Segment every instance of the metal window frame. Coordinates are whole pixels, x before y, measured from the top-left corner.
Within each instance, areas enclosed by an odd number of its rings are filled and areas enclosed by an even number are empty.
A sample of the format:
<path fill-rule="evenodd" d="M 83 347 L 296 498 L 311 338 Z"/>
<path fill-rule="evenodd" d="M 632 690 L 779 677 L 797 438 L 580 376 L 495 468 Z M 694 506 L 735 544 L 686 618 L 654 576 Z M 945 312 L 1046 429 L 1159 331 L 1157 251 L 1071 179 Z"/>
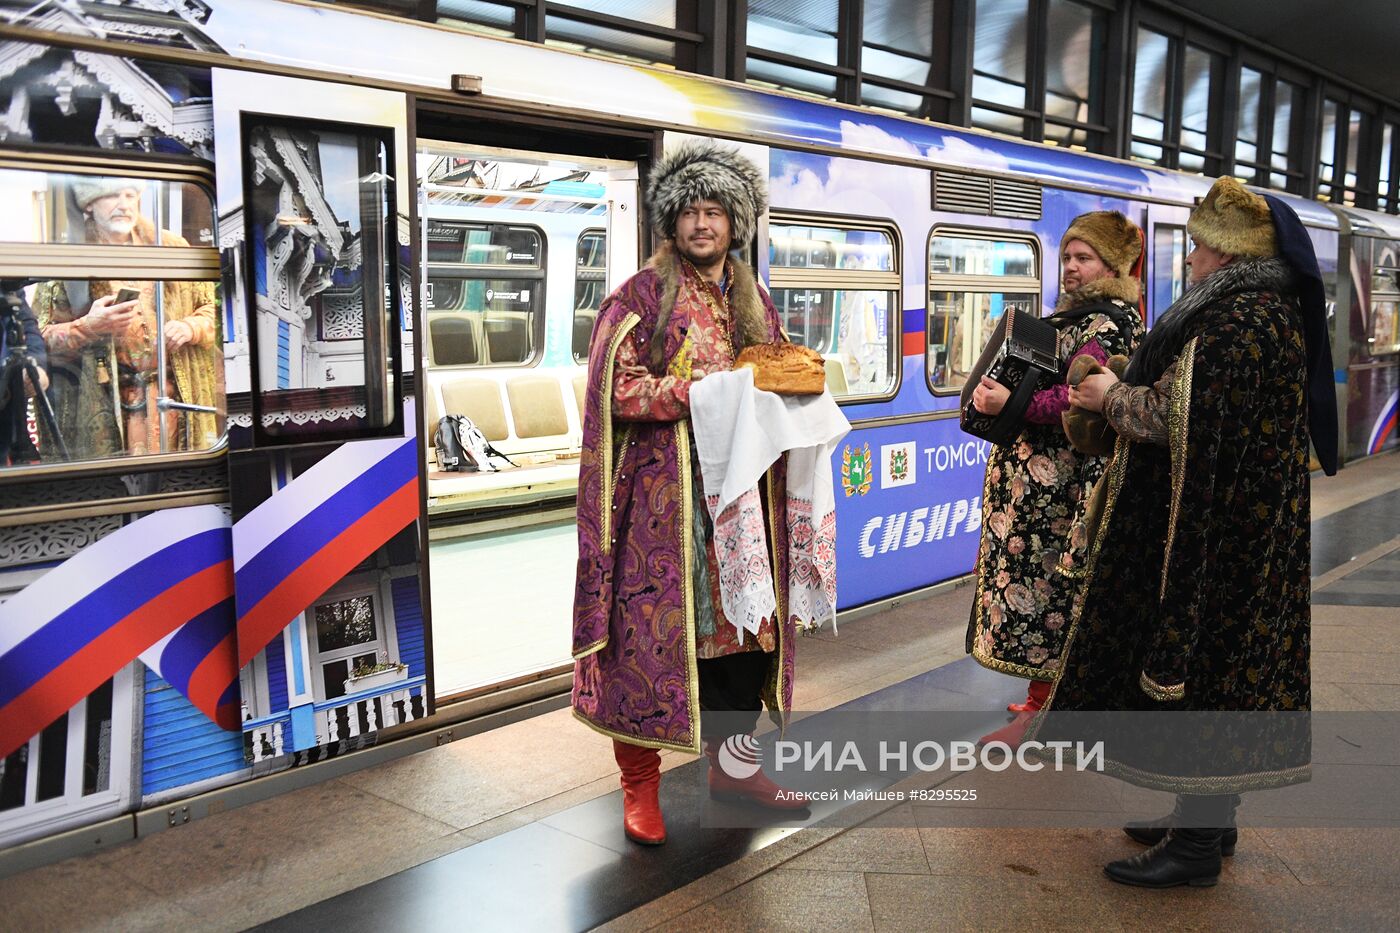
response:
<path fill-rule="evenodd" d="M 902 385 L 902 299 L 903 293 L 902 238 L 900 229 L 895 219 L 778 209 L 771 212 L 767 222 L 769 230 L 778 225 L 803 225 L 843 230 L 865 230 L 885 233 L 890 239 L 892 267 L 891 271 L 796 268 L 769 265 L 769 292 L 777 288 L 818 290 L 883 291 L 890 295 L 890 319 L 887 323 L 886 336 L 893 381 L 888 391 L 878 394 L 847 395 L 837 399 L 839 405 L 864 404 L 891 400 L 898 395 Z"/>
<path fill-rule="evenodd" d="M 968 293 L 1034 293 L 1038 304 L 1043 302 L 1043 281 L 1040 274 L 1043 262 L 1043 248 L 1039 238 L 1033 231 L 949 224 L 936 224 L 930 229 L 924 251 L 926 285 L 925 290 L 925 319 L 932 314 L 932 295 L 935 290 Z M 939 235 L 991 241 L 1027 242 L 1032 248 L 1034 276 L 1006 276 L 935 274 L 929 266 L 933 240 Z M 963 387 L 937 387 L 930 380 L 928 332 L 926 328 L 923 354 L 924 358 L 923 375 L 925 385 L 935 398 L 960 395 Z"/>

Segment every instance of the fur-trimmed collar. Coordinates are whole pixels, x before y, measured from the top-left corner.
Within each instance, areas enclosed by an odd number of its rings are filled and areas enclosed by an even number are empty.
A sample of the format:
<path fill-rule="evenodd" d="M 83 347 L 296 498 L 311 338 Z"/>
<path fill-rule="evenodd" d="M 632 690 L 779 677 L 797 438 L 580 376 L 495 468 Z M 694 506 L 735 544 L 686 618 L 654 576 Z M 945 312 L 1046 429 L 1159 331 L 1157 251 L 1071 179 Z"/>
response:
<path fill-rule="evenodd" d="M 1136 305 L 1140 296 L 1140 283 L 1136 278 L 1128 277 L 1108 276 L 1091 282 L 1071 291 L 1062 292 L 1057 300 L 1055 307 L 1056 313 L 1091 303 L 1097 303 L 1107 300 L 1117 300 L 1131 307 Z"/>
<path fill-rule="evenodd" d="M 1137 385 L 1152 385 L 1180 353 L 1186 342 L 1188 329 L 1207 309 L 1232 296 L 1250 292 L 1291 293 L 1294 289 L 1294 275 L 1290 268 L 1278 258 L 1267 258 L 1237 261 L 1224 267 L 1193 287 L 1161 314 L 1136 353 L 1124 377 L 1125 381 Z"/>
<path fill-rule="evenodd" d="M 767 343 L 768 331 L 765 310 L 752 269 L 745 263 L 731 256 L 728 261 L 731 278 L 728 293 L 730 310 L 738 324 L 735 352 L 740 352 L 745 346 Z M 665 332 L 674 309 L 684 272 L 681 257 L 675 252 L 672 240 L 666 240 L 647 261 L 647 267 L 656 272 L 662 285 L 661 304 L 651 342 L 651 369 L 659 372 L 665 350 Z"/>

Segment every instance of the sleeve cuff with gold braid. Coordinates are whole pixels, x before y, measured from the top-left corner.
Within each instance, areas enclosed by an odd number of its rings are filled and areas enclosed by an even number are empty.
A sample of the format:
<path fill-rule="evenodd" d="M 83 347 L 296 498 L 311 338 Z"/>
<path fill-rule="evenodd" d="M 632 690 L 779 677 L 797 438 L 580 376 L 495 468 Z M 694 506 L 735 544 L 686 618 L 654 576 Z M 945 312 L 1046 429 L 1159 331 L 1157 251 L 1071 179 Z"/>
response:
<path fill-rule="evenodd" d="M 1140 687 L 1147 695 L 1155 700 L 1163 702 L 1174 701 L 1183 699 L 1185 695 L 1185 682 L 1168 686 L 1164 686 L 1156 682 L 1145 671 L 1140 674 Z"/>

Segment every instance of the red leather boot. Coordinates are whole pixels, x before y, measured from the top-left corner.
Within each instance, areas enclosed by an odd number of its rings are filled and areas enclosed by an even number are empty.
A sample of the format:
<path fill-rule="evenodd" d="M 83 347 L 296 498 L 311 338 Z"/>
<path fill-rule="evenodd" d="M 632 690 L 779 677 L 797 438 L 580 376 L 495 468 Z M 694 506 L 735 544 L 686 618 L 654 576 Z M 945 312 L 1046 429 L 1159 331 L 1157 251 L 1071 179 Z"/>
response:
<path fill-rule="evenodd" d="M 629 839 L 642 845 L 660 845 L 666 841 L 666 833 L 658 797 L 660 774 L 660 756 L 658 750 L 613 740 L 615 758 L 620 768 L 624 810 L 624 832 Z"/>
<path fill-rule="evenodd" d="M 780 787 L 768 778 L 760 768 L 744 778 L 735 778 L 726 771 L 720 756 L 725 740 L 705 739 L 705 754 L 709 760 L 708 781 L 709 792 L 712 799 L 747 803 L 775 810 L 792 811 L 806 809 L 808 805 L 804 794 Z M 730 758 L 731 767 L 741 767 L 753 764 Z"/>
<path fill-rule="evenodd" d="M 1031 680 L 1029 684 L 1027 700 L 1025 702 L 1008 704 L 1007 710 L 1014 713 L 1033 712 L 1041 710 L 1049 696 L 1050 690 L 1052 685 L 1049 681 Z"/>

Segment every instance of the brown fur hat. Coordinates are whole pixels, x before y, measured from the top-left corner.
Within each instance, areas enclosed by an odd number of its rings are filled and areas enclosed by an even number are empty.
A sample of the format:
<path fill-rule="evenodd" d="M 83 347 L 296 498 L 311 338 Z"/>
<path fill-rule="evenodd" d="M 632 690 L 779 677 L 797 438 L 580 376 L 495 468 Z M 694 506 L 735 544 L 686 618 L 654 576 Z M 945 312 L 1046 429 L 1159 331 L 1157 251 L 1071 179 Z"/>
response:
<path fill-rule="evenodd" d="M 1095 211 L 1080 215 L 1073 220 L 1061 240 L 1060 255 L 1071 240 L 1078 239 L 1088 244 L 1098 255 L 1101 260 L 1120 277 L 1129 277 L 1134 264 L 1142 253 L 1142 241 L 1140 229 L 1119 211 Z"/>
<path fill-rule="evenodd" d="M 1192 213 L 1187 225 L 1187 231 L 1194 240 L 1222 253 L 1245 258 L 1267 258 L 1278 254 L 1270 206 L 1262 196 L 1249 191 L 1233 177 L 1223 176 L 1216 181 L 1203 201 Z"/>

